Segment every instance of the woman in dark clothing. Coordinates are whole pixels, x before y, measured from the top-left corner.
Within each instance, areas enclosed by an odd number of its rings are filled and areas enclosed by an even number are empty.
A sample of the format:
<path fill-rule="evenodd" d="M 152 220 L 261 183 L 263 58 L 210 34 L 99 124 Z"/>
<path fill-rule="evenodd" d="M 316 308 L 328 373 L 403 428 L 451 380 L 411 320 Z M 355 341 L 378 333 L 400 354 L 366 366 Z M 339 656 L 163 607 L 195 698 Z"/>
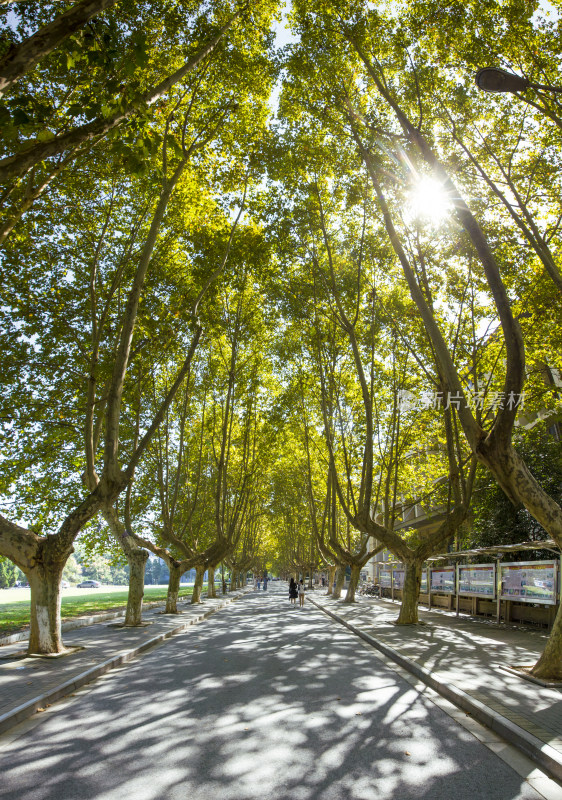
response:
<path fill-rule="evenodd" d="M 298 590 L 297 585 L 293 577 L 291 577 L 289 587 L 289 597 L 292 604 L 296 604 L 296 599 L 298 596 Z"/>

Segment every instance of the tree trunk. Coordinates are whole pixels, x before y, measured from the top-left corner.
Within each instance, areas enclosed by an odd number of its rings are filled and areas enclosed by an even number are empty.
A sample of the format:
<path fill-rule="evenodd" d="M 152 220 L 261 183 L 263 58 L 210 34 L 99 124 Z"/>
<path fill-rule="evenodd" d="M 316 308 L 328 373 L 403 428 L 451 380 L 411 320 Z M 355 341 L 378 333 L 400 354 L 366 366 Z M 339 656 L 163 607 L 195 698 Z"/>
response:
<path fill-rule="evenodd" d="M 351 565 L 351 575 L 350 582 L 347 589 L 346 596 L 344 600 L 345 603 L 351 603 L 355 602 L 355 593 L 359 583 L 360 578 L 361 566 L 357 565 Z"/>
<path fill-rule="evenodd" d="M 177 603 L 179 594 L 181 574 L 182 574 L 180 564 L 168 563 L 169 571 L 169 579 L 166 603 L 165 614 L 178 614 Z"/>
<path fill-rule="evenodd" d="M 204 566 L 197 566 L 196 569 L 196 577 L 193 589 L 191 604 L 196 604 L 201 603 L 201 595 L 203 583 L 205 568 Z"/>
<path fill-rule="evenodd" d="M 332 595 L 334 590 L 334 582 L 336 574 L 337 568 L 336 566 L 329 566 L 328 569 L 328 586 L 327 595 Z"/>
<path fill-rule="evenodd" d="M 144 581 L 145 567 L 149 555 L 147 550 L 138 549 L 128 553 L 127 558 L 130 570 L 128 599 L 125 619 L 123 623 L 125 627 L 134 627 L 142 624 L 142 611 L 144 591 Z"/>
<path fill-rule="evenodd" d="M 31 592 L 30 621 L 30 631 L 28 649 L 28 654 L 54 654 L 64 652 L 64 647 L 61 634 L 61 606 L 60 585 L 62 574 L 66 561 L 54 562 L 48 560 L 38 562 L 37 566 L 27 570 L 25 574 L 29 581 Z"/>
<path fill-rule="evenodd" d="M 562 510 L 559 504 L 547 494 L 532 474 L 523 459 L 511 444 L 494 447 L 490 444 L 481 446 L 476 453 L 477 458 L 489 468 L 497 482 L 515 506 L 520 502 L 556 542 L 559 546 L 562 545 Z"/>
<path fill-rule="evenodd" d="M 215 566 L 208 566 L 208 589 L 207 594 L 208 598 L 216 598 L 217 596 L 216 592 L 215 579 Z"/>
<path fill-rule="evenodd" d="M 232 570 L 231 575 L 230 587 L 231 591 L 235 591 L 237 587 L 238 573 L 236 570 Z"/>
<path fill-rule="evenodd" d="M 81 28 L 94 16 L 101 13 L 115 4 L 116 0 L 81 0 L 56 17 L 18 45 L 13 46 L 4 57 L 0 64 L 0 94 L 4 92 L 24 74 L 30 70 L 69 36 Z"/>
<path fill-rule="evenodd" d="M 418 624 L 418 603 L 421 584 L 421 580 L 422 564 L 417 562 L 405 563 L 405 572 L 402 601 L 398 618 L 396 623 L 401 625 Z"/>
<path fill-rule="evenodd" d="M 333 590 L 333 599 L 341 599 L 341 593 L 345 583 L 345 566 L 341 566 L 337 568 L 337 575 L 336 582 L 335 586 Z"/>
<path fill-rule="evenodd" d="M 560 604 L 556 615 L 552 629 L 543 652 L 539 659 L 531 671 L 533 675 L 539 678 L 547 680 L 562 680 L 562 604 Z"/>
<path fill-rule="evenodd" d="M 71 148 L 78 144 L 89 142 L 95 137 L 104 135 L 136 113 L 138 106 L 138 100 L 123 108 L 119 108 L 108 117 L 101 116 L 74 129 L 62 134 L 47 142 L 38 142 L 25 148 L 24 151 L 0 159 L 0 181 L 5 182 L 11 178 L 22 175 L 35 164 Z M 139 100 L 149 105 L 167 93 L 171 87 L 180 81 L 197 67 L 205 57 L 212 52 L 241 12 L 239 11 L 229 19 L 212 39 L 208 42 L 182 66 L 158 84 L 149 88 Z M 7 89 L 7 84 L 0 84 Z"/>

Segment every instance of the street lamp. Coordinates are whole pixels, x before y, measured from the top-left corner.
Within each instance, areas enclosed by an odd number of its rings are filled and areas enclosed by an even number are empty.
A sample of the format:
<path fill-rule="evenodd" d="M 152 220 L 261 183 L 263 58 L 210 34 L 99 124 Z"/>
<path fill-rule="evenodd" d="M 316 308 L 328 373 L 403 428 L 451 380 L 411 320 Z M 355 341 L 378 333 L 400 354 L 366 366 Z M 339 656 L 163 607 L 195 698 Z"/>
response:
<path fill-rule="evenodd" d="M 478 70 L 475 76 L 475 82 L 479 89 L 487 92 L 494 93 L 510 92 L 514 93 L 523 91 L 529 88 L 555 92 L 562 92 L 562 87 L 560 87 L 531 83 L 528 79 L 495 67 L 486 67 Z"/>

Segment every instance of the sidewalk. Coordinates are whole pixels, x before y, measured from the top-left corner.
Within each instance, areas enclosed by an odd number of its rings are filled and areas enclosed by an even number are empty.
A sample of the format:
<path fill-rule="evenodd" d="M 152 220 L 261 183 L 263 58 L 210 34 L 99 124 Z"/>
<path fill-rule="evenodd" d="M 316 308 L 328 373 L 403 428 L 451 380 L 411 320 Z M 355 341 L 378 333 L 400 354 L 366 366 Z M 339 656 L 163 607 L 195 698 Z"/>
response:
<path fill-rule="evenodd" d="M 562 782 L 562 687 L 544 687 L 502 670 L 499 666 L 532 665 L 538 659 L 547 638 L 546 633 L 493 622 L 475 620 L 448 612 L 419 610 L 419 618 L 425 624 L 418 626 L 395 626 L 399 603 L 359 596 L 353 606 L 333 599 L 321 590 L 307 595 L 307 599 L 353 631 L 417 677 L 518 747 L 558 780 Z"/>
<path fill-rule="evenodd" d="M 207 599 L 199 605 L 179 604 L 182 613 L 178 615 L 162 615 L 164 604 L 148 609 L 142 616 L 147 625 L 139 628 L 118 628 L 119 622 L 101 622 L 66 632 L 63 637 L 66 647 L 83 647 L 84 649 L 69 655 L 47 658 L 25 657 L 26 644 L 21 642 L 4 646 L 0 650 L 0 733 L 103 674 L 133 658 L 142 652 L 207 617 L 243 595 L 248 589 L 242 589 L 216 599 Z"/>

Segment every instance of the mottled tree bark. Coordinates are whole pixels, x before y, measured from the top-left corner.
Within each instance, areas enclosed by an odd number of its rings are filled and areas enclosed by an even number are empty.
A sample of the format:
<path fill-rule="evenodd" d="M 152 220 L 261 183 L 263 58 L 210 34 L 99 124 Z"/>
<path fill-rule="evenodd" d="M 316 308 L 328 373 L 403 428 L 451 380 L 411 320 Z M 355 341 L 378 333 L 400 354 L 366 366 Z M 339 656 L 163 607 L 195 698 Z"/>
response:
<path fill-rule="evenodd" d="M 403 592 L 401 605 L 397 624 L 418 624 L 418 603 L 421 584 L 421 578 L 422 564 L 415 561 L 405 563 L 405 571 Z"/>
<path fill-rule="evenodd" d="M 345 603 L 351 603 L 355 602 L 355 594 L 357 587 L 359 583 L 360 577 L 361 566 L 357 565 L 351 565 L 351 573 L 350 582 L 347 589 L 346 596 L 344 600 Z"/>
<path fill-rule="evenodd" d="M 197 604 L 202 602 L 201 595 L 204 577 L 205 567 L 203 566 L 197 566 L 196 569 L 196 577 L 194 585 L 191 603 L 193 604 Z"/>
<path fill-rule="evenodd" d="M 54 561 L 50 559 L 45 562 L 41 561 L 34 567 L 26 571 L 26 576 L 29 581 L 31 592 L 30 621 L 30 631 L 28 649 L 28 654 L 56 654 L 64 651 L 60 627 L 60 615 L 61 605 L 60 586 L 62 574 L 66 561 Z"/>
<path fill-rule="evenodd" d="M 216 592 L 215 579 L 215 566 L 208 566 L 208 589 L 207 594 L 208 598 L 216 598 L 217 596 Z"/>
<path fill-rule="evenodd" d="M 102 514 L 108 525 L 112 535 L 121 547 L 127 559 L 129 567 L 129 592 L 124 626 L 131 627 L 142 625 L 142 608 L 144 592 L 144 584 L 145 568 L 149 555 L 148 551 L 140 547 L 135 539 L 129 532 L 121 520 L 115 506 L 103 506 Z"/>
<path fill-rule="evenodd" d="M 125 619 L 123 624 L 127 627 L 133 627 L 142 625 L 142 613 L 144 590 L 144 584 L 145 568 L 149 553 L 145 550 L 139 549 L 127 552 L 127 559 L 130 571 L 128 600 Z"/>
<path fill-rule="evenodd" d="M 335 586 L 333 590 L 333 595 L 334 599 L 340 599 L 341 595 L 345 582 L 345 566 L 341 566 L 337 568 L 337 575 L 336 582 Z"/>
<path fill-rule="evenodd" d="M 545 648 L 537 663 L 533 666 L 532 675 L 543 679 L 562 680 L 562 605 L 559 605 L 552 630 L 547 641 Z"/>
<path fill-rule="evenodd" d="M 337 566 L 328 566 L 328 586 L 327 595 L 332 595 L 334 590 L 334 582 L 337 570 Z"/>
<path fill-rule="evenodd" d="M 180 585 L 180 581 L 182 573 L 182 569 L 179 563 L 170 562 L 168 565 L 169 569 L 169 579 L 166 603 L 165 614 L 175 614 L 179 613 L 177 607 Z"/>

